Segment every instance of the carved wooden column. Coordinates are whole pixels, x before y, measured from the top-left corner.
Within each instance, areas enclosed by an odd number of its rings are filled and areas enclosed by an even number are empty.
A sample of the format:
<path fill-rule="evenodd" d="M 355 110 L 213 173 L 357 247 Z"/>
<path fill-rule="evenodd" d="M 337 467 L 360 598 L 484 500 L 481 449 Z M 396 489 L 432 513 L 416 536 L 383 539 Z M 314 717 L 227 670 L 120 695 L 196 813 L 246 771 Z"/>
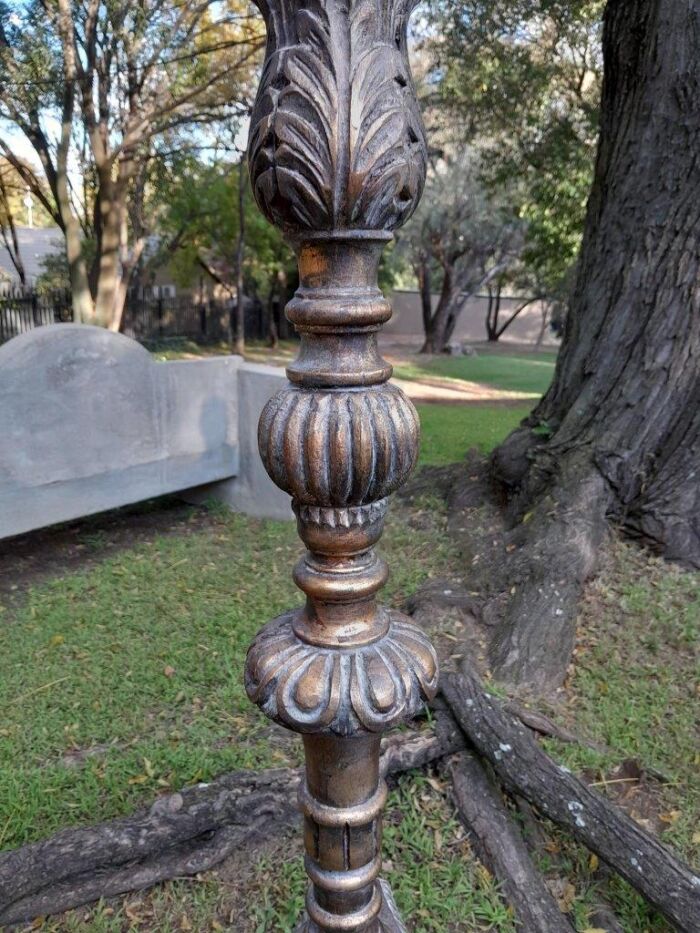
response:
<path fill-rule="evenodd" d="M 307 766 L 299 801 L 305 820 L 306 868 L 311 881 L 302 931 L 403 931 L 386 884 L 377 881 L 381 863 L 381 819 L 387 788 L 378 771 L 381 733 L 415 714 L 438 688 L 437 659 L 427 637 L 400 613 L 377 604 L 376 595 L 387 579 L 387 567 L 373 549 L 382 532 L 389 494 L 404 482 L 416 462 L 419 426 L 416 410 L 400 390 L 387 384 L 392 369 L 377 352 L 377 331 L 392 313 L 376 284 L 381 249 L 417 206 L 425 177 L 426 147 L 406 55 L 406 27 L 412 4 L 404 0 L 269 0 L 261 5 L 268 31 L 266 61 L 251 126 L 249 161 L 253 191 L 263 213 L 281 229 L 298 254 L 301 285 L 285 312 L 301 336 L 300 354 L 287 370 L 290 384 L 268 403 L 259 422 L 259 450 L 272 480 L 292 495 L 299 532 L 308 550 L 294 570 L 294 580 L 307 597 L 304 608 L 287 612 L 264 627 L 249 651 L 246 670 L 247 694 L 270 718 L 303 735 Z"/>

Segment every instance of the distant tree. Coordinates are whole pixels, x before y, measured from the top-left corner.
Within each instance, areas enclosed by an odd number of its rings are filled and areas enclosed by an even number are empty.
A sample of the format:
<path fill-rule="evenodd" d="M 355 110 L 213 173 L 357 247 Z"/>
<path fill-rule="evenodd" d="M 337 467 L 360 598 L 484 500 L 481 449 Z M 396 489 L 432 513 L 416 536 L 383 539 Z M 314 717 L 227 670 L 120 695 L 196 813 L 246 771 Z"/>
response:
<path fill-rule="evenodd" d="M 487 341 L 496 343 L 524 311 L 534 303 L 541 300 L 541 296 L 535 294 L 529 297 L 519 298 L 515 307 L 504 311 L 503 306 L 504 289 L 509 279 L 505 276 L 499 276 L 494 282 L 490 282 L 487 287 L 488 301 L 485 322 Z"/>
<path fill-rule="evenodd" d="M 184 286 L 191 285 L 203 270 L 225 290 L 242 311 L 244 295 L 255 296 L 267 305 L 268 317 L 273 320 L 272 308 L 283 304 L 287 296 L 288 283 L 295 279 L 296 269 L 293 254 L 278 232 L 261 214 L 254 202 L 244 161 L 236 163 L 221 160 L 206 163 L 189 156 L 181 162 L 161 190 L 165 208 L 159 222 L 164 250 L 162 258 L 170 261 L 178 282 Z M 271 329 L 271 341 L 276 341 L 276 333 Z M 235 330 L 242 335 L 240 322 Z"/>
<path fill-rule="evenodd" d="M 35 281 L 34 287 L 38 293 L 70 292 L 70 282 L 69 271 L 64 250 L 47 254 L 41 259 L 39 264 L 40 272 Z"/>
<path fill-rule="evenodd" d="M 514 209 L 527 224 L 522 260 L 547 293 L 557 292 L 569 276 L 581 243 L 587 196 L 591 186 L 597 136 L 602 69 L 601 34 L 604 0 L 438 0 L 433 5 L 434 28 L 429 43 L 436 66 L 437 117 L 452 140 L 479 146 L 484 154 L 482 164 L 485 178 L 495 189 L 508 186 Z"/>
<path fill-rule="evenodd" d="M 138 264 L 146 239 L 143 207 L 151 164 L 170 138 L 177 144 L 184 129 L 247 113 L 257 55 L 262 46 L 262 26 L 243 1 L 227 0 L 217 3 L 183 0 L 177 4 L 151 0 L 134 3 L 129 0 L 31 0 L 11 11 L 0 2 L 0 120 L 20 130 L 35 149 L 44 176 L 19 162 L 8 139 L 0 134 L 0 149 L 64 233 L 75 317 L 118 329 L 129 277 Z M 93 241 L 92 256 L 85 249 L 85 241 Z"/>
<path fill-rule="evenodd" d="M 0 160 L 0 240 L 4 246 L 21 284 L 26 285 L 26 275 L 18 241 L 15 218 L 17 212 L 18 176 L 12 165 L 5 160 Z"/>
<path fill-rule="evenodd" d="M 467 299 L 505 272 L 515 261 L 522 246 L 523 224 L 512 214 L 504 198 L 489 196 L 480 181 L 480 162 L 472 152 L 461 158 L 438 166 L 429 180 L 421 203 L 414 216 L 400 235 L 399 248 L 411 264 L 419 284 L 425 339 L 421 353 L 438 353 L 446 350 Z M 432 309 L 432 293 L 439 289 L 437 308 Z"/>

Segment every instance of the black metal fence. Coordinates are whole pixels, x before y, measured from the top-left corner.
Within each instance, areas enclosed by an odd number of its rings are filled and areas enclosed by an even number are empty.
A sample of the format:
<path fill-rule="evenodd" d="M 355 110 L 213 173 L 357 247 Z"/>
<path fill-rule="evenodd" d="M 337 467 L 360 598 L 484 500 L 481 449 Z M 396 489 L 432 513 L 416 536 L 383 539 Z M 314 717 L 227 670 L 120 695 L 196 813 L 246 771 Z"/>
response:
<path fill-rule="evenodd" d="M 0 290 L 0 344 L 19 334 L 39 326 L 56 323 L 64 323 L 72 321 L 72 311 L 70 294 L 62 291 L 43 294 L 21 288 L 10 287 Z"/>
<path fill-rule="evenodd" d="M 188 295 L 140 298 L 132 295 L 127 298 L 121 330 L 135 339 L 148 342 L 163 339 L 183 337 L 202 342 L 218 342 L 235 338 L 237 327 L 236 304 L 234 300 L 200 300 Z M 66 292 L 54 292 L 43 294 L 20 288 L 0 288 L 0 344 L 20 334 L 39 326 L 73 321 L 70 294 Z M 245 305 L 245 339 L 266 339 L 270 332 L 270 315 L 281 338 L 293 336 L 291 330 L 278 305 L 269 310 L 258 301 L 247 299 Z"/>

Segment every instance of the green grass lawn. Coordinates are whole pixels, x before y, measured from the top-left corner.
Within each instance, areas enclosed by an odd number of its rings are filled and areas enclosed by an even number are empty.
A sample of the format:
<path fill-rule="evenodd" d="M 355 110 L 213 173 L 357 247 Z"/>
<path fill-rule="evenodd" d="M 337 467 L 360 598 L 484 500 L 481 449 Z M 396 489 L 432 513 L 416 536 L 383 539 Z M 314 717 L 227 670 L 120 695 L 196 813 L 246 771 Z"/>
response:
<path fill-rule="evenodd" d="M 484 384 L 501 390 L 521 392 L 540 397 L 546 390 L 552 380 L 557 354 L 555 350 L 527 351 L 492 350 L 488 347 L 479 347 L 475 356 L 469 357 L 434 356 L 430 357 L 413 356 L 394 365 L 394 375 L 398 378 L 408 380 L 434 379 L 463 380 Z M 155 343 L 152 352 L 158 360 L 168 360 L 230 353 L 230 348 L 225 343 L 201 346 L 189 340 Z M 298 343 L 288 340 L 281 341 L 277 350 L 270 350 L 264 341 L 249 341 L 246 357 L 256 362 L 270 362 L 276 365 L 285 365 L 298 351 Z"/>
<path fill-rule="evenodd" d="M 394 367 L 394 376 L 404 379 L 436 378 L 465 380 L 491 386 L 502 390 L 517 391 L 538 396 L 543 394 L 549 386 L 553 376 L 557 352 L 544 351 L 522 354 L 501 352 L 491 353 L 480 350 L 475 357 L 433 357 L 421 362 L 419 357 Z"/>
<path fill-rule="evenodd" d="M 126 813 L 161 790 L 209 778 L 228 769 L 271 766 L 288 760 L 285 750 L 271 747 L 264 720 L 247 701 L 242 684 L 242 666 L 247 647 L 259 626 L 302 598 L 289 577 L 301 547 L 293 523 L 252 520 L 242 516 L 219 514 L 206 529 L 183 535 L 158 538 L 30 591 L 20 608 L 7 611 L 0 665 L 0 703 L 4 712 L 0 733 L 0 798 L 3 802 L 0 847 L 12 847 L 45 835 L 63 824 L 97 820 Z M 448 543 L 435 528 L 413 529 L 403 520 L 395 520 L 384 549 L 392 568 L 388 599 L 412 592 L 426 575 L 448 565 Z"/>
<path fill-rule="evenodd" d="M 260 623 L 299 599 L 288 573 L 299 546 L 291 524 L 258 521 L 216 512 L 206 527 L 134 547 L 83 571 L 31 590 L 23 606 L 9 609 L 0 677 L 4 718 L 0 736 L 0 798 L 10 803 L 4 809 L 3 848 L 44 836 L 60 826 L 91 822 L 131 811 L 160 793 L 235 768 L 287 764 L 298 760 L 297 745 L 274 745 L 264 720 L 245 698 L 240 684 L 245 647 Z M 630 545 L 615 545 L 597 583 L 589 590 L 581 618 L 576 660 L 565 706 L 552 712 L 578 733 L 610 747 L 606 754 L 572 744 L 546 743 L 554 757 L 575 771 L 585 767 L 599 781 L 625 758 L 657 768 L 669 782 L 659 788 L 662 837 L 691 859 L 700 855 L 696 822 L 700 799 L 694 730 L 700 588 L 698 576 L 675 569 Z M 383 861 L 400 905 L 417 933 L 491 930 L 495 933 L 515 933 L 512 918 L 500 899 L 493 878 L 475 862 L 441 780 L 421 774 L 406 776 L 389 800 Z M 290 845 L 253 863 L 244 882 L 208 875 L 197 881 L 172 883 L 123 902 L 101 905 L 46 924 L 47 931 L 113 933 L 128 928 L 159 931 L 217 930 L 240 921 L 241 899 L 247 900 L 245 933 L 290 933 L 302 902 L 305 883 L 296 836 Z M 445 530 L 445 514 L 437 500 L 422 500 L 411 509 L 395 509 L 383 547 L 392 571 L 387 597 L 396 604 L 427 576 L 464 573 Z M 551 833 L 551 852 L 541 865 L 547 876 L 570 878 L 577 890 L 572 909 L 577 931 L 585 931 L 600 883 L 597 866 L 562 834 Z M 623 882 L 615 880 L 606 893 L 627 932 L 667 933 L 668 929 Z"/>
<path fill-rule="evenodd" d="M 161 538 L 102 561 L 94 567 L 32 589 L 19 609 L 7 612 L 0 667 L 0 703 L 5 712 L 0 728 L 0 798 L 7 803 L 0 829 L 0 847 L 12 847 L 39 837 L 67 823 L 101 819 L 127 812 L 158 791 L 209 778 L 227 769 L 270 766 L 284 759 L 285 752 L 271 748 L 261 719 L 248 703 L 242 685 L 242 663 L 247 646 L 259 625 L 301 599 L 289 576 L 301 546 L 292 523 L 256 521 L 221 512 L 209 529 L 182 536 Z M 513 427 L 526 410 L 425 405 L 421 464 L 446 463 L 461 458 L 471 445 L 487 450 Z M 437 524 L 424 531 L 409 529 L 404 517 L 390 524 L 383 546 L 393 570 L 387 598 L 407 596 L 430 572 L 448 572 L 449 542 L 440 535 Z M 84 535 L 89 549 L 93 537 L 87 522 Z"/>
<path fill-rule="evenodd" d="M 0 798 L 3 802 L 2 849 L 45 837 L 62 826 L 99 821 L 134 811 L 158 795 L 233 769 L 299 764 L 300 742 L 281 742 L 245 696 L 241 676 L 247 646 L 260 625 L 301 598 L 289 575 L 300 548 L 293 523 L 252 520 L 215 509 L 202 528 L 202 515 L 192 510 L 192 530 L 155 538 L 105 559 L 96 555 L 93 567 L 35 587 L 4 612 L 4 650 L 0 660 L 0 700 L 4 713 L 0 736 Z M 465 835 L 450 809 L 447 795 L 419 776 L 405 780 L 390 798 L 385 835 L 385 868 L 402 910 L 413 915 L 419 931 L 441 933 L 469 921 L 469 929 L 514 933 L 513 919 L 499 897 L 495 881 L 470 858 Z M 264 857 L 249 867 L 247 887 L 229 886 L 213 877 L 161 886 L 142 901 L 132 898 L 47 921 L 46 930 L 115 933 L 124 929 L 181 930 L 218 930 L 231 923 L 246 933 L 291 933 L 303 900 L 305 881 L 299 852 L 300 836 L 272 863 Z M 397 605 L 429 575 L 458 572 L 441 502 L 425 498 L 390 515 L 383 552 L 392 571 L 385 599 Z M 105 542 L 86 525 L 83 541 L 99 550 Z M 238 897 L 249 891 L 242 926 Z"/>
<path fill-rule="evenodd" d="M 460 461 L 472 447 L 487 453 L 509 434 L 531 410 L 531 405 L 501 406 L 440 404 L 427 403 L 416 405 L 421 421 L 421 439 L 419 465 L 443 465 Z"/>

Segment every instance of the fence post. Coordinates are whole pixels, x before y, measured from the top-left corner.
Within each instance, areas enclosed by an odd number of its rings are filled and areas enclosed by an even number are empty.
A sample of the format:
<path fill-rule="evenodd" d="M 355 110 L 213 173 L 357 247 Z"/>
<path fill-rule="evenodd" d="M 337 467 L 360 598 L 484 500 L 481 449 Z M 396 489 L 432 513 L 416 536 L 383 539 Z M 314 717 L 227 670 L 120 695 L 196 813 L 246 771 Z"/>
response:
<path fill-rule="evenodd" d="M 163 337 L 163 299 L 159 295 L 157 302 L 157 309 L 158 331 L 159 337 Z"/>
<path fill-rule="evenodd" d="M 31 301 L 32 319 L 34 327 L 40 326 L 42 322 L 41 321 L 40 315 L 38 312 L 38 306 L 37 295 L 35 291 L 32 291 L 31 296 Z"/>
<path fill-rule="evenodd" d="M 203 302 L 200 306 L 200 332 L 202 337 L 206 339 L 207 331 L 207 303 Z"/>

